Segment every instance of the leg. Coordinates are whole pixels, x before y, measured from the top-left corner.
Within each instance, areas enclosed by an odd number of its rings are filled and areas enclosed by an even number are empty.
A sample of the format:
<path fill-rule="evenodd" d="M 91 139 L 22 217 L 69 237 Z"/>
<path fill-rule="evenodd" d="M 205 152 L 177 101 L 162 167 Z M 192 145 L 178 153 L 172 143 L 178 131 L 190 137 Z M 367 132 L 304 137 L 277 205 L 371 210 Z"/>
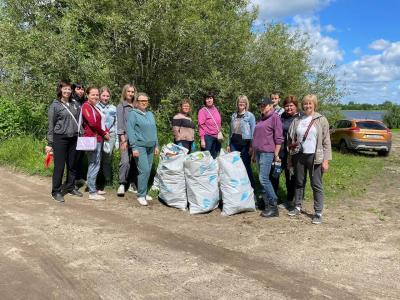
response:
<path fill-rule="evenodd" d="M 147 188 L 148 180 L 150 175 L 151 167 L 149 167 L 149 156 L 147 150 L 147 148 L 143 147 L 138 147 L 137 149 L 139 152 L 139 157 L 135 157 L 136 162 L 138 167 L 138 187 L 137 185 L 138 191 L 137 196 L 140 197 L 145 197 L 147 192 Z"/>
<path fill-rule="evenodd" d="M 96 183 L 97 174 L 98 174 L 100 168 L 101 154 L 101 143 L 97 143 L 97 148 L 93 151 L 88 151 L 88 160 L 89 164 L 88 169 L 88 174 L 87 178 L 89 191 L 90 194 L 93 194 L 97 192 Z"/>
<path fill-rule="evenodd" d="M 129 152 L 128 149 L 124 151 L 121 151 L 120 155 L 119 172 L 119 183 L 125 185 L 129 184 L 128 183 L 128 178 L 130 167 L 130 156 L 129 158 L 130 150 Z"/>
<path fill-rule="evenodd" d="M 54 137 L 53 149 L 54 161 L 54 167 L 52 179 L 52 195 L 56 194 L 61 193 L 62 180 L 64 172 L 65 165 L 67 153 L 67 143 L 66 139 L 60 136 L 55 134 Z"/>
<path fill-rule="evenodd" d="M 302 154 L 297 154 L 293 156 L 293 161 L 295 172 L 295 203 L 294 203 L 296 207 L 301 207 L 304 196 L 304 190 L 306 182 L 306 174 L 307 170 L 305 164 L 303 156 L 305 156 Z"/>
<path fill-rule="evenodd" d="M 211 136 L 205 135 L 205 142 L 206 146 L 205 146 L 204 150 L 209 151 L 212 157 L 215 159 L 217 155 L 215 147 L 215 140 L 217 139 Z"/>
<path fill-rule="evenodd" d="M 102 165 L 104 179 L 105 181 L 105 185 L 111 185 L 112 181 L 112 164 L 113 152 L 114 148 L 112 146 L 110 153 L 107 153 L 103 152 L 102 155 L 102 161 L 101 165 Z M 115 145 L 115 136 L 114 138 L 110 144 L 113 145 Z"/>
<path fill-rule="evenodd" d="M 314 209 L 316 214 L 322 214 L 324 198 L 323 186 L 322 177 L 322 171 L 321 164 L 317 165 L 311 166 L 313 167 L 312 176 L 310 171 L 310 176 L 311 186 L 313 191 L 314 205 Z"/>
<path fill-rule="evenodd" d="M 272 185 L 269 179 L 269 176 L 273 159 L 274 157 L 274 153 L 258 153 L 259 176 L 259 179 L 262 186 L 265 192 L 266 196 L 268 202 L 264 204 L 269 205 L 275 207 L 277 204 L 277 197 L 274 190 Z"/>
<path fill-rule="evenodd" d="M 77 162 L 77 149 L 76 151 L 77 138 L 69 138 L 67 153 L 67 157 L 66 161 L 67 167 L 67 174 L 66 191 L 70 192 L 71 191 L 75 189 L 76 170 Z"/>

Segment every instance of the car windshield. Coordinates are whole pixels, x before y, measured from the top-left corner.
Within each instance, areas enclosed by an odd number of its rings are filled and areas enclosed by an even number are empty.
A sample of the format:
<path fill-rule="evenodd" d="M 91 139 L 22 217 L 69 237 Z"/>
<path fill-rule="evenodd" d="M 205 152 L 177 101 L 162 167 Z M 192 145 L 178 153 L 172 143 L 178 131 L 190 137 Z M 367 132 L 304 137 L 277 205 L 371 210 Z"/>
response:
<path fill-rule="evenodd" d="M 376 122 L 364 121 L 360 122 L 357 122 L 357 127 L 359 127 L 360 129 L 364 129 L 381 130 L 386 130 L 386 126 L 384 124 Z"/>

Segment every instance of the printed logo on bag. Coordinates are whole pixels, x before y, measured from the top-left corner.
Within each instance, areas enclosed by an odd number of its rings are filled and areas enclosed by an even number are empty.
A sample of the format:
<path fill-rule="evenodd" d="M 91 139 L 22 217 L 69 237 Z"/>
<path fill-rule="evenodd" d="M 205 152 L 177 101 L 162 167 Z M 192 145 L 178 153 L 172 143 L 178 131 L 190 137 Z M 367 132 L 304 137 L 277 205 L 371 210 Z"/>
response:
<path fill-rule="evenodd" d="M 229 183 L 229 185 L 233 187 L 234 188 L 236 188 L 240 183 L 240 181 L 236 179 L 231 179 Z"/>
<path fill-rule="evenodd" d="M 208 167 L 205 165 L 201 165 L 199 169 L 200 175 L 202 175 L 207 171 Z"/>
<path fill-rule="evenodd" d="M 232 164 L 234 164 L 239 161 L 240 161 L 240 156 L 238 155 L 234 155 L 232 159 Z"/>
<path fill-rule="evenodd" d="M 203 204 L 203 208 L 209 208 L 211 205 L 212 201 L 210 199 L 206 198 L 205 198 L 202 200 Z"/>
<path fill-rule="evenodd" d="M 240 202 L 241 200 L 242 202 L 247 200 L 249 196 L 249 192 L 244 192 L 241 196 Z"/>
<path fill-rule="evenodd" d="M 217 179 L 217 175 L 213 175 L 209 176 L 209 183 L 211 183 Z"/>
<path fill-rule="evenodd" d="M 248 178 L 249 177 L 244 177 L 240 179 L 240 184 L 243 186 L 248 185 L 250 182 Z"/>

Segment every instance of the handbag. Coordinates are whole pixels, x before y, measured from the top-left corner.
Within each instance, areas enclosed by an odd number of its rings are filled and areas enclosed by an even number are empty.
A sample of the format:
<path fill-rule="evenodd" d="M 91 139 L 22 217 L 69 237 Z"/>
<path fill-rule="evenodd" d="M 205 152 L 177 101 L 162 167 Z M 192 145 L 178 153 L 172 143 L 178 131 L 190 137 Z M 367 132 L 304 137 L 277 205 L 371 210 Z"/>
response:
<path fill-rule="evenodd" d="M 115 143 L 114 139 L 109 138 L 111 139 L 108 141 L 105 140 L 103 143 L 103 152 L 107 154 L 110 154 L 112 151 L 115 145 Z M 108 130 L 109 130 L 114 126 L 116 121 L 116 117 L 114 117 L 114 120 L 112 124 Z M 114 144 L 113 145 L 110 143 L 114 142 Z"/>
<path fill-rule="evenodd" d="M 303 153 L 303 144 L 305 141 L 312 126 L 315 120 L 316 119 L 312 119 L 308 126 L 306 131 L 303 137 L 301 142 L 300 143 L 296 141 L 297 142 L 292 143 L 289 145 L 288 146 L 289 150 L 296 150 L 294 149 L 298 148 L 298 153 Z"/>
<path fill-rule="evenodd" d="M 215 125 L 218 130 L 218 132 L 217 137 L 218 141 L 222 143 L 224 139 L 223 133 L 222 133 L 215 120 L 211 113 L 207 108 L 206 106 L 205 108 L 210 115 L 215 124 Z"/>

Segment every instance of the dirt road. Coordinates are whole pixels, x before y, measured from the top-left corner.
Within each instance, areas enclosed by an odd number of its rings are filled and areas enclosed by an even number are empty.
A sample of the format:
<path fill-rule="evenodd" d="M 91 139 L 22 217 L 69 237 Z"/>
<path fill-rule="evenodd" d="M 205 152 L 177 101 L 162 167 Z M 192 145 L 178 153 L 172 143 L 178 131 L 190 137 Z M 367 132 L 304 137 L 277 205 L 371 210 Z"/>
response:
<path fill-rule="evenodd" d="M 400 199 L 399 192 L 400 168 L 399 149 L 395 148 L 381 179 L 372 183 L 363 199 L 347 199 L 325 210 L 324 225 L 314 226 L 306 214 L 297 219 L 291 219 L 281 210 L 281 217 L 270 220 L 261 219 L 256 212 L 226 218 L 220 216 L 218 211 L 205 215 L 190 216 L 186 213 L 166 207 L 154 200 L 149 207 L 139 207 L 131 193 L 124 198 L 107 195 L 107 201 L 99 203 L 87 200 L 87 195 L 82 199 L 66 197 L 65 204 L 58 204 L 49 197 L 50 180 L 46 178 L 28 177 L 0 167 L 0 298 L 5 299 L 383 299 L 400 299 L 400 284 L 398 278 L 400 271 Z M 397 135 L 395 145 L 400 145 Z M 310 204 L 307 211 L 312 212 Z"/>

